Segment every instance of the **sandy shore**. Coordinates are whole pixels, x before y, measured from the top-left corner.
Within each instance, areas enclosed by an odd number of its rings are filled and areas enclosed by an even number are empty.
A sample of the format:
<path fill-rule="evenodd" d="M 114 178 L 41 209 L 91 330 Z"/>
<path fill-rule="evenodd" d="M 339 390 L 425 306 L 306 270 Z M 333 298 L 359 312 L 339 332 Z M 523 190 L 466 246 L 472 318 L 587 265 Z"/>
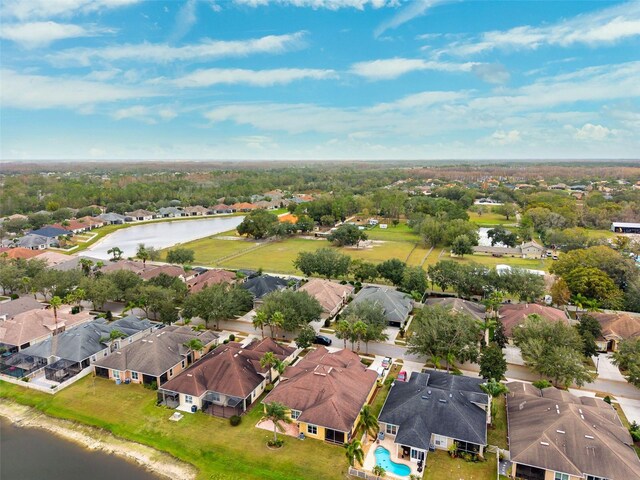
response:
<path fill-rule="evenodd" d="M 121 439 L 103 430 L 69 421 L 53 418 L 39 412 L 35 409 L 0 399 L 0 415 L 6 418 L 18 427 L 38 428 L 80 445 L 91 450 L 100 450 L 110 454 L 113 454 L 133 462 L 158 475 L 176 480 L 194 480 L 198 472 L 193 466 L 176 459 L 170 455 L 141 444 Z"/>

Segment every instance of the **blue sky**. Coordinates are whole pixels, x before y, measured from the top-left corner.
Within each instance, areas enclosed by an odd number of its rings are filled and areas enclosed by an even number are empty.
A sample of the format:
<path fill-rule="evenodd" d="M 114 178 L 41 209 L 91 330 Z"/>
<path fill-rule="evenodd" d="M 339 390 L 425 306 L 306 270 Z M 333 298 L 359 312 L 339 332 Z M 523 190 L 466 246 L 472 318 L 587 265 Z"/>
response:
<path fill-rule="evenodd" d="M 138 1 L 134 0 L 3 0 L 1 8 L 0 156 L 3 160 L 28 159 L 120 160 L 365 159 L 538 159 L 639 158 L 640 146 L 640 2 L 562 1 L 243 0 Z"/>

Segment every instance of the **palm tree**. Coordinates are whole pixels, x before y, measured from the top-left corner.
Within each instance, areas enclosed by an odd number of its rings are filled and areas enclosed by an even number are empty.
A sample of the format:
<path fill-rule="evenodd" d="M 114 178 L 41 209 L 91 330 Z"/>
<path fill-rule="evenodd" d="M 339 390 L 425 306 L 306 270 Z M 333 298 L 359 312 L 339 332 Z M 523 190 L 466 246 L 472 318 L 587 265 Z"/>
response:
<path fill-rule="evenodd" d="M 361 465 L 363 465 L 364 459 L 364 453 L 361 442 L 356 439 L 354 439 L 346 444 L 345 445 L 346 450 L 345 454 L 349 462 L 349 466 L 354 466 L 354 461 L 356 461 Z"/>
<path fill-rule="evenodd" d="M 573 299 L 573 303 L 575 304 L 576 308 L 576 316 L 579 317 L 580 310 L 584 307 L 583 306 L 590 300 L 581 294 L 576 294 Z"/>
<path fill-rule="evenodd" d="M 268 324 L 268 320 L 267 316 L 265 312 L 261 310 L 257 312 L 252 321 L 254 328 L 260 328 L 262 337 L 263 340 L 264 338 L 264 327 Z"/>
<path fill-rule="evenodd" d="M 361 339 L 365 336 L 368 327 L 367 324 L 360 320 L 359 320 L 353 324 L 352 329 L 353 334 L 357 339 L 357 352 L 360 353 Z"/>
<path fill-rule="evenodd" d="M 431 355 L 430 360 L 434 367 L 434 370 L 440 369 L 441 367 L 441 357 L 437 355 L 433 354 L 435 355 Z"/>
<path fill-rule="evenodd" d="M 336 337 L 344 341 L 344 348 L 347 349 L 347 340 L 350 338 L 351 324 L 347 321 L 343 319 L 338 321 L 335 325 L 335 329 Z"/>
<path fill-rule="evenodd" d="M 386 471 L 383 467 L 379 465 L 375 465 L 372 470 L 375 476 L 376 475 L 378 479 L 380 478 L 384 478 L 386 475 Z"/>
<path fill-rule="evenodd" d="M 143 243 L 142 243 L 138 245 L 138 246 L 136 254 L 136 257 L 143 261 L 143 265 L 146 265 L 146 260 L 150 259 L 150 254 L 146 247 Z"/>
<path fill-rule="evenodd" d="M 81 258 L 79 262 L 81 266 L 81 268 L 84 274 L 88 276 L 91 272 L 91 268 L 94 266 L 94 262 L 91 260 L 87 258 Z"/>
<path fill-rule="evenodd" d="M 112 255 L 112 259 L 113 261 L 117 261 L 121 259 L 124 252 L 118 247 L 112 247 L 111 249 L 107 250 L 107 253 Z"/>
<path fill-rule="evenodd" d="M 491 417 L 492 423 L 497 413 L 497 406 L 493 400 L 495 398 L 501 395 L 508 393 L 509 389 L 502 383 L 492 378 L 487 382 L 480 385 L 480 388 L 492 398 L 491 407 Z"/>
<path fill-rule="evenodd" d="M 588 299 L 584 301 L 583 302 L 583 308 L 587 310 L 589 312 L 599 312 L 600 310 L 600 303 L 598 300 L 594 299 Z"/>
<path fill-rule="evenodd" d="M 373 413 L 370 405 L 366 405 L 361 409 L 360 419 L 360 423 L 364 429 L 366 433 L 375 439 L 379 431 L 379 426 L 378 421 L 376 417 Z M 367 435 L 365 435 L 365 442 L 366 444 Z"/>
<path fill-rule="evenodd" d="M 271 332 L 271 337 L 275 339 L 275 333 L 278 329 L 283 327 L 284 321 L 284 317 L 282 313 L 278 311 L 274 312 L 269 320 L 268 324 L 270 328 Z"/>
<path fill-rule="evenodd" d="M 62 299 L 58 296 L 53 296 L 49 303 L 53 310 L 56 329 L 57 331 L 58 315 L 57 317 L 58 308 L 63 304 Z"/>
<path fill-rule="evenodd" d="M 277 430 L 284 431 L 283 423 L 288 424 L 293 423 L 291 419 L 287 414 L 287 408 L 282 404 L 278 402 L 265 403 L 265 410 L 263 415 L 262 420 L 268 420 L 272 421 L 274 428 L 274 443 L 277 442 Z"/>
<path fill-rule="evenodd" d="M 186 348 L 187 348 L 194 352 L 200 352 L 204 347 L 204 345 L 201 340 L 197 338 L 194 338 L 183 344 Z"/>
<path fill-rule="evenodd" d="M 264 353 L 260 359 L 260 363 L 261 367 L 267 369 L 268 380 L 270 384 L 272 380 L 271 369 L 275 367 L 279 361 L 273 352 L 269 351 Z"/>

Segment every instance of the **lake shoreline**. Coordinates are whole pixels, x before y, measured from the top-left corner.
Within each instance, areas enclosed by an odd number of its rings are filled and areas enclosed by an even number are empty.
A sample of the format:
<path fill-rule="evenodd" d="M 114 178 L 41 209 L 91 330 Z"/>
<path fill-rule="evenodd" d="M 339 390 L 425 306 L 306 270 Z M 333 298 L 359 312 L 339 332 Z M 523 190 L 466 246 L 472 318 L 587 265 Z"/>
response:
<path fill-rule="evenodd" d="M 46 431 L 89 450 L 100 451 L 117 456 L 142 468 L 160 477 L 178 480 L 194 480 L 197 475 L 197 469 L 188 463 L 183 462 L 168 454 L 142 444 L 122 439 L 104 430 L 70 421 L 48 416 L 36 409 L 9 401 L 4 399 L 0 399 L 0 416 L 4 417 L 15 426 L 22 428 L 34 428 Z"/>

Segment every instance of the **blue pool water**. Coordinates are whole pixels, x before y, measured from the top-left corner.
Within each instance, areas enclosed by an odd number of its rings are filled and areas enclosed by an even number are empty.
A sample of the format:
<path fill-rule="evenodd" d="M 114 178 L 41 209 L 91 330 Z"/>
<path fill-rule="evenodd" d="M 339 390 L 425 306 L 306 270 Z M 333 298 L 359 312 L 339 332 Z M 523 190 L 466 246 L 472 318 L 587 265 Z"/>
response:
<path fill-rule="evenodd" d="M 380 446 L 376 448 L 375 453 L 376 464 L 384 468 L 386 472 L 388 472 L 398 476 L 409 476 L 411 472 L 411 468 L 406 465 L 393 462 L 390 458 L 390 453 L 385 447 Z"/>

